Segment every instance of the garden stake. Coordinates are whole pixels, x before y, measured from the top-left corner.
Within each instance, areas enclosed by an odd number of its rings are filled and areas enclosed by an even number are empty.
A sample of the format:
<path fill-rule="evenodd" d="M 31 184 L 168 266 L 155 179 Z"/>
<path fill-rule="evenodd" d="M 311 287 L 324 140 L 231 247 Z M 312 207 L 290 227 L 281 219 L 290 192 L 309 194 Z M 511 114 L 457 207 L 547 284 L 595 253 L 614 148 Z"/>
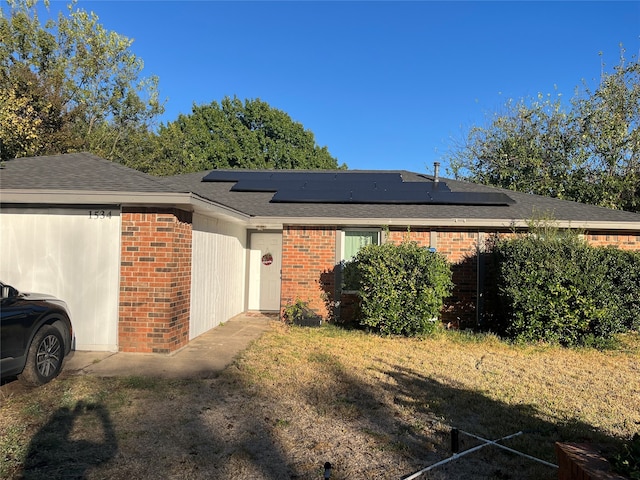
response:
<path fill-rule="evenodd" d="M 324 473 L 324 478 L 325 480 L 330 479 L 332 466 L 330 462 L 326 462 L 324 465 L 325 472 Z"/>
<path fill-rule="evenodd" d="M 458 429 L 454 428 L 451 431 L 451 450 L 452 454 L 455 454 L 459 452 L 459 433 Z"/>

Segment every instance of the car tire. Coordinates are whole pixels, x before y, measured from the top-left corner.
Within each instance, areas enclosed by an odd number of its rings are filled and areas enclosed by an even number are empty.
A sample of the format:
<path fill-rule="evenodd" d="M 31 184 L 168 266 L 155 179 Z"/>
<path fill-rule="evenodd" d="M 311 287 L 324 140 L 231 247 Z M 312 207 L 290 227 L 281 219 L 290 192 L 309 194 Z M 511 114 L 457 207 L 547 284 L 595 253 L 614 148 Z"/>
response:
<path fill-rule="evenodd" d="M 27 383 L 34 385 L 41 385 L 47 383 L 58 375 L 61 370 L 65 352 L 64 342 L 61 334 L 56 328 L 50 325 L 45 325 L 38 330 L 28 350 L 25 366 L 20 378 Z"/>

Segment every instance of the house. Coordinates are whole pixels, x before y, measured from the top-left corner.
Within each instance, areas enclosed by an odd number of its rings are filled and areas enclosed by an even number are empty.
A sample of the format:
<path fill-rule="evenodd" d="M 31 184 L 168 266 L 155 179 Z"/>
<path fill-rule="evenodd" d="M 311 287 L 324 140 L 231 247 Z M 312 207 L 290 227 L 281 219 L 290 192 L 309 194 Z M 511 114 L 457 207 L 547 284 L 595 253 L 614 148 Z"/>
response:
<path fill-rule="evenodd" d="M 322 316 L 345 313 L 339 265 L 365 243 L 410 239 L 444 254 L 454 265 L 455 292 L 448 314 L 472 321 L 481 311 L 478 278 L 483 265 L 478 254 L 493 234 L 526 228 L 531 219 L 542 214 L 552 215 L 561 227 L 580 228 L 590 243 L 640 250 L 640 215 L 403 171 L 216 171 L 157 178 L 85 153 L 7 160 L 0 170 L 0 279 L 22 290 L 48 292 L 66 300 L 73 316 L 77 349 L 167 353 L 177 350 L 197 336 L 244 311 L 278 311 L 300 298 Z"/>

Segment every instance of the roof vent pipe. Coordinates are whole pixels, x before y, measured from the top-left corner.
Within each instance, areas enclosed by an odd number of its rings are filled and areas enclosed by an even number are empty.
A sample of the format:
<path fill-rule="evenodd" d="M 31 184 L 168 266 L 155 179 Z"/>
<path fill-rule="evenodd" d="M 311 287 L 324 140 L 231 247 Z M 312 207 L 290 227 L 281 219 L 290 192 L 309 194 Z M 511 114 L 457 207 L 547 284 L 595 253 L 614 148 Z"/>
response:
<path fill-rule="evenodd" d="M 439 182 L 439 174 L 440 162 L 434 162 L 434 176 L 433 181 L 435 182 Z"/>

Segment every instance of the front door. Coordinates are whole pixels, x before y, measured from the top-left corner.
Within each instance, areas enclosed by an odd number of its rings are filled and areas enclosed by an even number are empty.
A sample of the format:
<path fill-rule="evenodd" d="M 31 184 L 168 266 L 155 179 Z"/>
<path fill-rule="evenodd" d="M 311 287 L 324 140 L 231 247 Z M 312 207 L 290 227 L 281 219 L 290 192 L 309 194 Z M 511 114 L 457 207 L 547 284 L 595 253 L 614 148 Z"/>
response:
<path fill-rule="evenodd" d="M 256 232 L 251 234 L 250 245 L 250 266 L 249 289 L 249 299 L 248 304 L 249 310 L 270 311 L 280 311 L 280 298 L 282 255 L 282 233 L 270 233 Z"/>

